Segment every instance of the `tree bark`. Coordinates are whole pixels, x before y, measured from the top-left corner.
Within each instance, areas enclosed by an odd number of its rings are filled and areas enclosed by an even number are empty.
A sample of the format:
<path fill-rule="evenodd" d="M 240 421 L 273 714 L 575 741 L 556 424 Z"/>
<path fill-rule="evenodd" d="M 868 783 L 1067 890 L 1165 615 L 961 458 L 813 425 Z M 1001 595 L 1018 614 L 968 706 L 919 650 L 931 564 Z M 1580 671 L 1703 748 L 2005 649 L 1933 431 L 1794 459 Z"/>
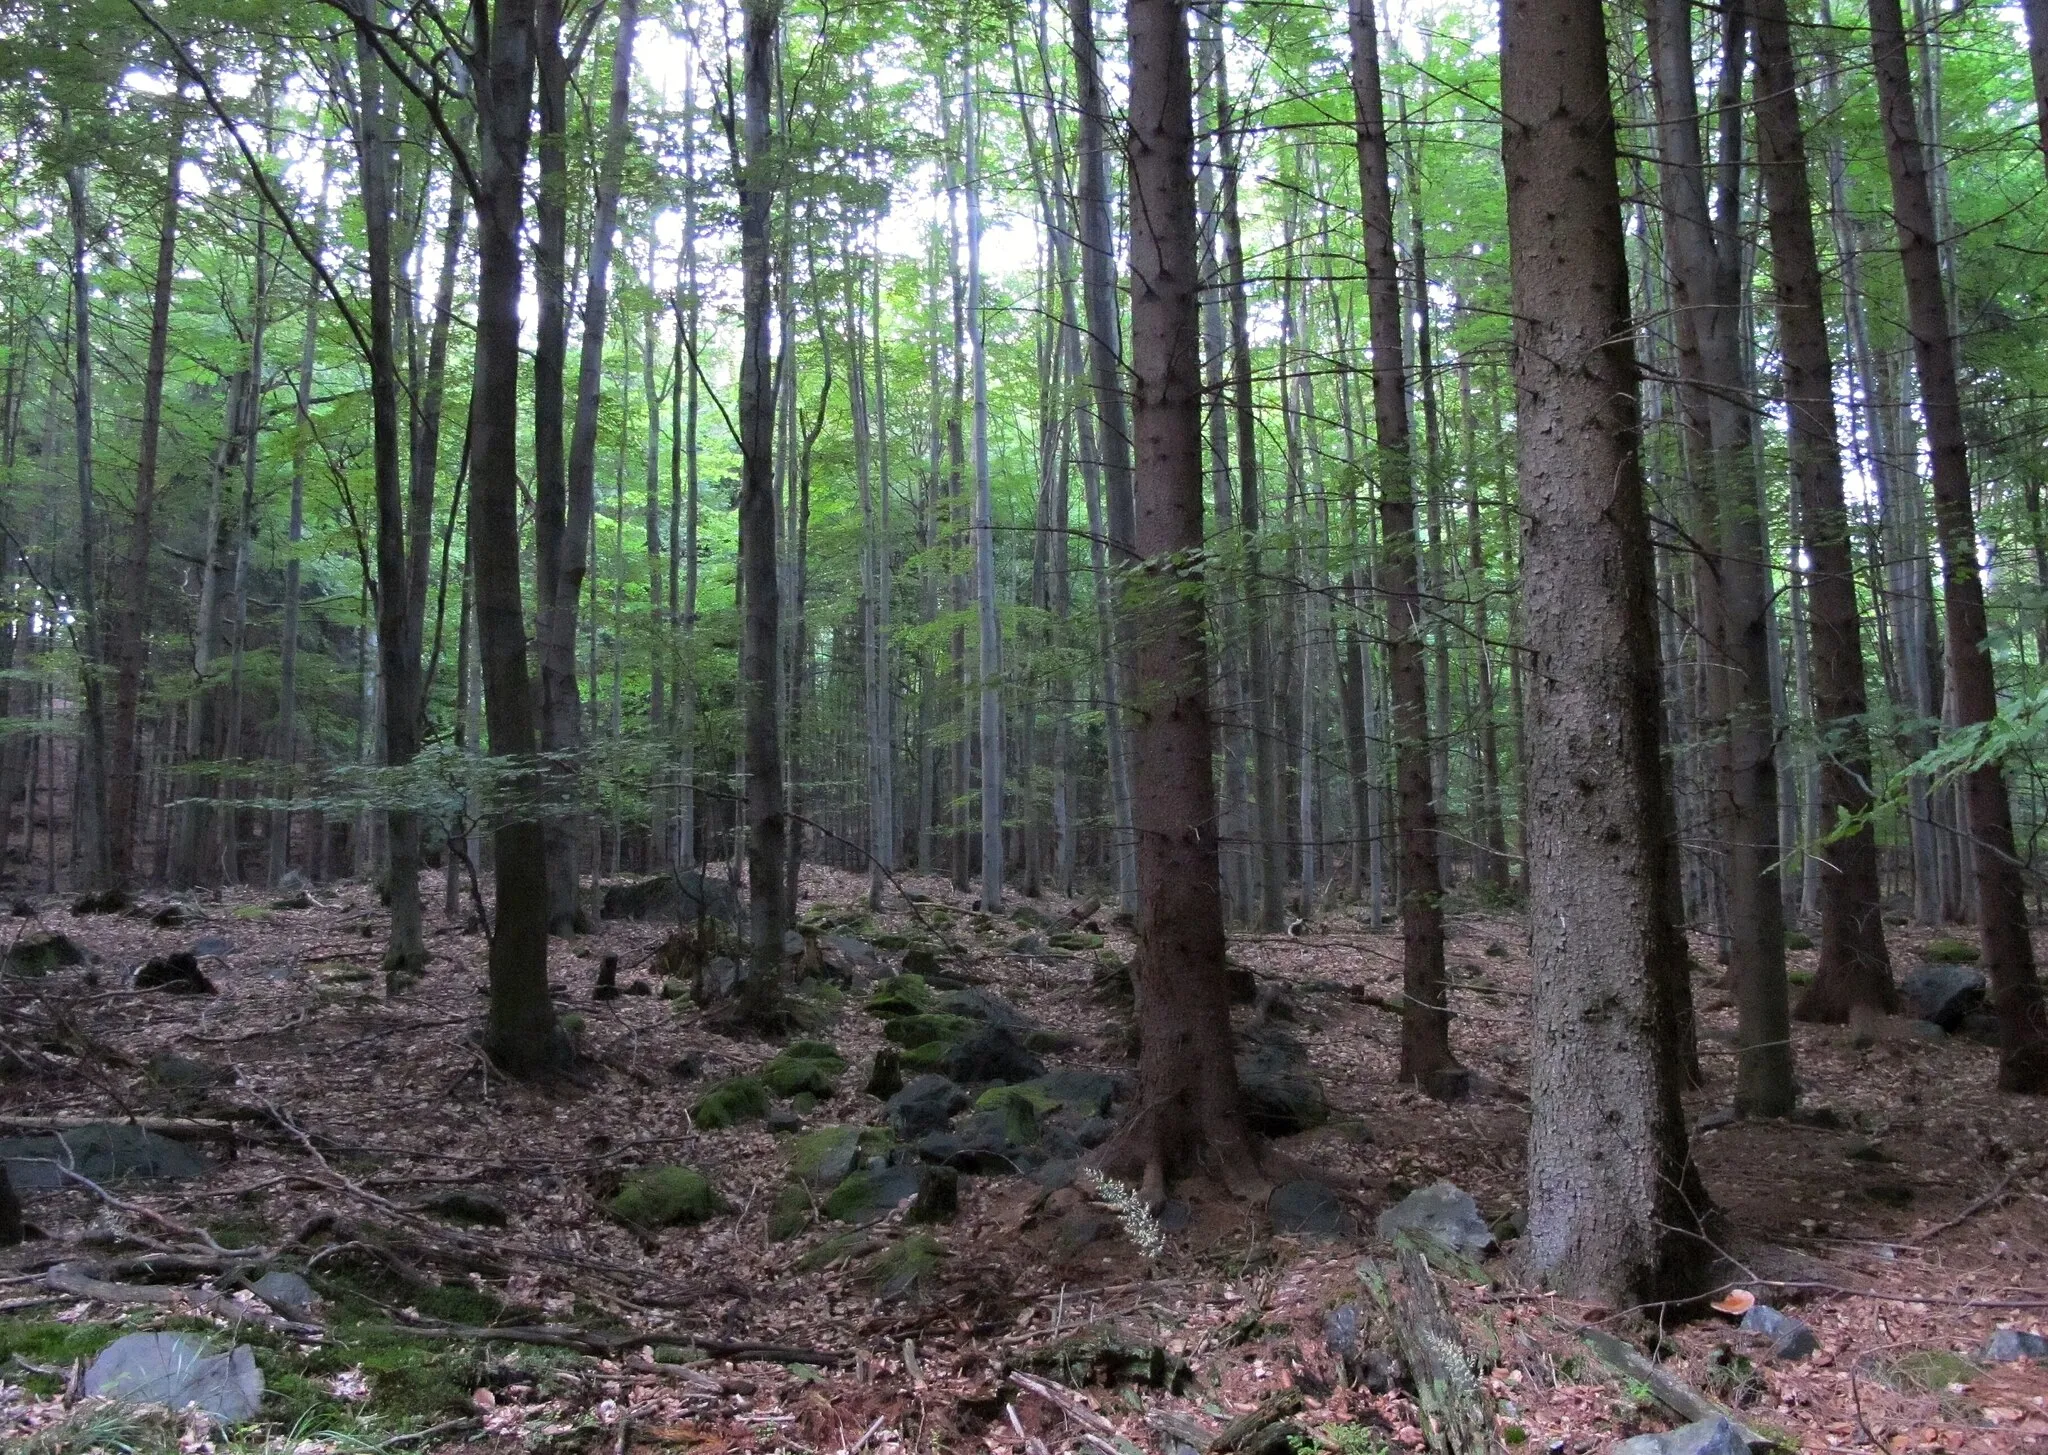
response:
<path fill-rule="evenodd" d="M 1449 1091 L 1458 1066 L 1450 1046 L 1437 818 L 1430 757 L 1428 689 L 1424 664 L 1423 631 L 1400 279 L 1396 269 L 1388 149 L 1373 0 L 1349 0 L 1349 20 L 1357 159 L 1363 209 L 1382 542 L 1378 579 L 1388 602 L 1388 674 L 1393 696 L 1400 863 L 1400 913 L 1403 936 L 1403 997 L 1400 1077 L 1438 1095 Z"/>
<path fill-rule="evenodd" d="M 1161 1203 L 1168 1177 L 1200 1168 L 1243 1191 L 1256 1184 L 1256 1152 L 1242 1114 L 1232 1051 L 1208 696 L 1208 667 L 1200 568 L 1204 515 L 1196 214 L 1192 167 L 1193 121 L 1186 10 L 1178 0 L 1130 0 L 1127 10 L 1131 78 L 1129 152 L 1132 322 L 1138 545 L 1148 582 L 1137 600 L 1138 677 L 1145 691 L 1134 706 L 1133 803 L 1140 870 L 1137 973 L 1141 1044 L 1139 1110 L 1101 1154 L 1103 1165 L 1140 1167 L 1146 1200 Z"/>
<path fill-rule="evenodd" d="M 741 1017 L 757 1024 L 773 1023 L 781 1014 L 780 971 L 785 924 L 781 888 L 786 829 L 778 701 L 780 611 L 773 448 L 775 397 L 771 366 L 769 223 L 776 163 L 771 151 L 771 82 L 781 10 L 780 0 L 745 0 L 744 146 L 738 158 L 743 327 L 739 412 L 742 477 L 739 497 L 740 567 L 745 600 L 740 668 L 746 777 L 745 796 L 751 939 L 750 971 L 738 1004 Z"/>
<path fill-rule="evenodd" d="M 107 817 L 110 870 L 117 883 L 133 879 L 140 750 L 139 711 L 143 678 L 147 667 L 148 587 L 170 314 L 173 294 L 185 117 L 180 97 L 174 96 L 170 107 L 165 186 L 152 294 L 151 323 L 145 368 L 136 471 L 136 491 L 120 610 L 115 620 L 115 710 L 111 729 Z"/>
<path fill-rule="evenodd" d="M 983 286 L 981 263 L 980 128 L 976 63 L 970 34 L 963 57 L 968 273 L 967 313 L 972 363 L 972 449 L 975 484 L 974 523 L 976 591 L 980 632 L 979 649 L 981 775 L 982 909 L 989 914 L 1002 910 L 1004 887 L 1005 744 L 1001 690 L 1002 648 L 995 561 L 993 509 L 989 465 L 989 414 Z"/>
<path fill-rule="evenodd" d="M 536 743 L 520 580 L 520 458 L 516 412 L 505 405 L 518 397 L 524 174 L 530 142 L 535 69 L 534 0 L 499 0 L 476 8 L 477 56 L 472 68 L 478 110 L 476 355 L 471 423 L 473 451 L 469 538 L 476 588 L 476 614 L 490 750 L 515 768 L 494 832 L 496 910 L 489 946 L 489 994 L 483 1049 L 503 1074 L 534 1079 L 556 1073 L 568 1063 L 573 1049 L 556 1021 L 547 985 L 547 901 L 543 843 L 533 762 Z"/>
<path fill-rule="evenodd" d="M 1931 459 L 1935 520 L 1942 558 L 1945 635 L 1956 719 L 1963 728 L 1990 722 L 1998 715 L 1997 692 L 1987 640 L 1987 623 L 1956 357 L 1922 143 L 1915 114 L 1899 0 L 1871 0 L 1871 42 L 1907 296 L 1907 311 Z M 1998 1087 L 2003 1091 L 2048 1094 L 2048 1023 L 2029 934 L 2022 867 L 2016 855 L 2009 797 L 2002 766 L 1995 758 L 1971 769 L 1963 783 L 1983 955 L 2000 1027 Z"/>
<path fill-rule="evenodd" d="M 1706 1203 L 1686 1146 L 1672 980 L 1687 969 L 1668 894 L 1671 815 L 1663 784 L 1650 543 L 1638 453 L 1637 391 L 1603 9 L 1598 0 L 1505 0 L 1502 13 L 1502 108 L 1515 351 L 1527 678 L 1527 846 L 1535 988 L 1527 1252 L 1532 1269 L 1568 1295 L 1607 1297 L 1619 1306 L 1694 1292 L 1706 1258 L 1697 1230 Z"/>
<path fill-rule="evenodd" d="M 108 748 L 101 670 L 105 663 L 105 624 L 100 620 L 93 434 L 94 395 L 89 270 L 89 215 L 84 168 L 74 165 L 65 172 L 71 240 L 70 254 L 75 450 L 74 458 L 79 508 L 78 644 L 84 731 L 80 744 L 81 762 L 74 811 L 74 843 L 85 888 L 98 892 L 114 885 L 106 809 Z"/>
<path fill-rule="evenodd" d="M 1871 808 L 1871 760 L 1860 617 L 1845 500 L 1825 299 L 1815 237 L 1799 93 L 1785 0 L 1750 0 L 1754 19 L 1759 161 L 1767 204 L 1778 331 L 1794 476 L 1808 564 L 1806 607 L 1813 712 L 1820 748 L 1817 830 L 1826 835 L 1844 819 L 1865 820 Z M 1859 1005 L 1890 1014 L 1899 1004 L 1884 938 L 1875 831 L 1866 821 L 1859 828 L 1808 850 L 1819 867 L 1820 951 L 1815 979 L 1795 1008 L 1801 1020 L 1841 1022 Z"/>

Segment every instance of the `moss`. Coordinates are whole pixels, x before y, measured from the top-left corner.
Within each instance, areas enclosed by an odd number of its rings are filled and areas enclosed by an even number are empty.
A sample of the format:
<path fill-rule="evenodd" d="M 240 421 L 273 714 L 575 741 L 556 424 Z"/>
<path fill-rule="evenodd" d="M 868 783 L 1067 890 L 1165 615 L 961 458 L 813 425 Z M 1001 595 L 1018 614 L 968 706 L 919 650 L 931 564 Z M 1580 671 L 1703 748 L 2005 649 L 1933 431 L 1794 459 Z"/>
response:
<path fill-rule="evenodd" d="M 1942 963 L 1974 963 L 1980 959 L 1979 947 L 1962 940 L 1953 938 L 1937 938 L 1928 942 L 1922 953 L 1927 960 Z"/>
<path fill-rule="evenodd" d="M 912 941 L 905 935 L 893 933 L 878 933 L 869 937 L 871 943 L 876 949 L 893 952 L 900 952 L 908 949 Z"/>
<path fill-rule="evenodd" d="M 834 1221 L 855 1222 L 882 1212 L 908 1196 L 909 1189 L 898 1180 L 902 1176 L 893 1169 L 878 1172 L 862 1169 L 849 1174 L 821 1203 L 821 1211 Z"/>
<path fill-rule="evenodd" d="M 919 1232 L 910 1235 L 893 1244 L 872 1259 L 862 1274 L 885 1302 L 915 1297 L 928 1292 L 948 1252 L 931 1234 Z"/>
<path fill-rule="evenodd" d="M 799 1182 L 792 1181 L 784 1184 L 778 1193 L 770 1214 L 768 1232 L 772 1241 L 784 1241 L 801 1233 L 812 1224 L 814 1211 L 811 1192 Z"/>
<path fill-rule="evenodd" d="M 770 1098 L 767 1088 L 756 1076 L 740 1076 L 727 1079 L 713 1086 L 693 1109 L 693 1120 L 699 1130 L 716 1130 L 729 1128 L 743 1121 L 761 1117 L 768 1111 Z"/>
<path fill-rule="evenodd" d="M 948 1041 L 938 1040 L 905 1049 L 900 1058 L 902 1066 L 919 1071 L 937 1070 L 954 1043 Z"/>
<path fill-rule="evenodd" d="M 727 1209 L 725 1200 L 700 1173 L 685 1167 L 672 1165 L 640 1171 L 628 1178 L 623 1188 L 606 1207 L 609 1214 L 618 1221 L 645 1228 L 698 1224 Z"/>
<path fill-rule="evenodd" d="M 930 989 L 920 974 L 905 973 L 878 982 L 866 1003 L 866 1008 L 873 1014 L 885 1018 L 920 1014 L 929 1008 L 932 998 Z"/>
<path fill-rule="evenodd" d="M 1792 951 L 1802 951 L 1814 949 L 1814 942 L 1811 937 L 1803 932 L 1796 930 L 1790 930 L 1785 933 L 1784 940 L 1785 949 Z"/>
<path fill-rule="evenodd" d="M 864 1235 L 856 1231 L 845 1231 L 832 1235 L 797 1258 L 796 1266 L 799 1271 L 814 1272 L 824 1269 L 855 1252 L 865 1242 Z"/>
<path fill-rule="evenodd" d="M 953 1042 L 961 1040 L 974 1033 L 978 1024 L 967 1017 L 942 1014 L 918 1014 L 897 1017 L 889 1020 L 884 1033 L 890 1041 L 908 1048 L 914 1048 L 935 1042 Z"/>
<path fill-rule="evenodd" d="M 804 1092 L 819 1097 L 830 1097 L 835 1089 L 834 1078 L 845 1069 L 846 1063 L 831 1045 L 817 1040 L 803 1040 L 794 1043 L 762 1068 L 758 1074 L 772 1092 L 787 1098 Z"/>
<path fill-rule="evenodd" d="M 1055 934 L 1049 937 L 1048 943 L 1051 947 L 1072 952 L 1099 950 L 1104 946 L 1105 940 L 1101 935 L 1075 932 Z"/>
<path fill-rule="evenodd" d="M 993 1087 L 982 1093 L 975 1103 L 976 1110 L 999 1112 L 1003 1115 L 1006 1135 L 1013 1144 L 1025 1145 L 1037 1140 L 1039 1118 L 1058 1110 L 1062 1104 L 1039 1089 L 1024 1085 L 1006 1085 Z"/>
<path fill-rule="evenodd" d="M 121 1322 L 97 1323 L 62 1323 L 52 1320 L 0 1318 L 0 1368 L 9 1368 L 17 1357 L 25 1364 L 64 1369 L 79 1360 L 88 1360 L 128 1330 Z M 28 1374 L 22 1381 L 33 1392 L 46 1398 L 61 1392 L 65 1382 L 63 1376 Z M 13 1378 L 19 1374 L 19 1366 L 14 1366 L 8 1377 Z"/>
<path fill-rule="evenodd" d="M 804 1182 L 814 1187 L 831 1187 L 841 1180 L 853 1161 L 858 1161 L 860 1130 L 850 1126 L 826 1126 L 798 1135 L 789 1146 L 792 1172 Z"/>
<path fill-rule="evenodd" d="M 234 919 L 253 922 L 267 921 L 270 917 L 270 912 L 265 906 L 255 905 L 236 906 L 231 912 Z"/>
<path fill-rule="evenodd" d="M 1881 1382 L 1903 1393 L 1940 1394 L 1952 1384 L 1967 1384 L 1980 1377 L 1982 1371 L 1969 1360 L 1948 1350 L 1936 1349 L 1920 1349 L 1905 1352 L 1892 1359 L 1880 1362 L 1875 1371 Z"/>
<path fill-rule="evenodd" d="M 1797 969 L 1787 971 L 1787 981 L 1794 986 L 1804 986 L 1812 984 L 1815 978 L 1814 972 L 1810 970 Z"/>

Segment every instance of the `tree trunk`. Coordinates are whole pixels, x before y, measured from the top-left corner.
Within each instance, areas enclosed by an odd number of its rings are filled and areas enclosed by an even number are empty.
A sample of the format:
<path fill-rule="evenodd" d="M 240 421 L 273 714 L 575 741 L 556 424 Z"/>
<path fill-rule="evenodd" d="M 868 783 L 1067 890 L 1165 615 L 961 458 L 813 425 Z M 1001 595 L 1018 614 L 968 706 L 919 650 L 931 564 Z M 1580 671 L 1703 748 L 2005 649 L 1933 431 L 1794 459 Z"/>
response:
<path fill-rule="evenodd" d="M 1719 236 L 1708 211 L 1692 56 L 1689 0 L 1655 0 L 1648 12 L 1663 196 L 1687 428 L 1706 479 L 1701 506 L 1717 528 L 1696 574 L 1720 747 L 1716 821 L 1726 853 L 1728 910 L 1723 922 L 1738 1013 L 1739 1053 L 1735 1102 L 1740 1114 L 1769 1117 L 1789 1114 L 1795 1102 L 1779 871 L 1778 787 L 1768 625 L 1769 584 L 1757 490 L 1749 404 L 1754 385 L 1743 367 L 1740 248 L 1733 213 L 1738 188 L 1725 187 Z M 1744 47 L 1740 12 L 1731 12 L 1721 93 L 1725 118 L 1739 96 Z M 1739 145 L 1740 129 L 1724 135 L 1723 184 L 1736 168 L 1728 143 Z"/>
<path fill-rule="evenodd" d="M 1243 1191 L 1256 1185 L 1256 1153 L 1241 1110 L 1232 1049 L 1217 839 L 1205 623 L 1199 560 L 1204 528 L 1197 226 L 1192 165 L 1193 121 L 1186 8 L 1175 0 L 1130 0 L 1127 10 L 1131 77 L 1129 156 L 1138 547 L 1150 584 L 1138 603 L 1138 675 L 1147 693 L 1134 707 L 1133 803 L 1140 871 L 1137 970 L 1141 1045 L 1139 1110 L 1100 1155 L 1103 1166 L 1140 1168 L 1145 1199 L 1158 1206 L 1169 1177 L 1198 1168 Z"/>
<path fill-rule="evenodd" d="M 1935 517 L 1942 558 L 1947 655 L 1957 721 L 1964 728 L 1994 721 L 1998 708 L 1987 626 L 1956 358 L 1923 152 L 1914 107 L 1898 0 L 1871 0 L 1871 42 L 1906 289 L 1908 317 L 1931 456 Z M 2030 1094 L 2048 1093 L 2048 1014 L 2036 975 L 2025 901 L 2025 879 L 2015 850 L 2010 803 L 2002 767 L 1995 758 L 1970 770 L 1963 783 L 1983 956 L 2000 1025 L 1998 1088 Z"/>
<path fill-rule="evenodd" d="M 967 318 L 972 356 L 972 451 L 975 482 L 974 526 L 976 591 L 980 632 L 979 649 L 981 776 L 982 910 L 992 914 L 1002 909 L 1004 886 L 1005 743 L 1001 691 L 1001 634 L 998 610 L 988 433 L 989 419 L 986 341 L 981 261 L 980 132 L 976 62 L 970 37 L 963 60 L 968 272 Z"/>
<path fill-rule="evenodd" d="M 520 363 L 521 234 L 535 69 L 533 0 L 498 0 L 477 10 L 480 63 L 472 72 L 478 95 L 478 266 L 469 544 L 476 582 L 476 612 L 491 752 L 524 767 L 537 750 L 520 584 L 520 458 L 516 412 L 505 403 L 518 398 Z M 538 785 L 527 771 L 514 775 L 494 832 L 496 910 L 489 943 L 489 996 L 483 1049 L 500 1072 L 525 1079 L 553 1074 L 569 1061 L 573 1048 L 557 1024 L 547 985 L 547 900 Z"/>
<path fill-rule="evenodd" d="M 1779 341 L 1794 473 L 1808 565 L 1806 605 L 1813 712 L 1820 758 L 1817 829 L 1830 834 L 1842 819 L 1864 820 L 1870 809 L 1872 768 L 1860 620 L 1841 462 L 1826 307 L 1814 230 L 1799 93 L 1785 0 L 1753 0 L 1759 160 L 1767 203 Z M 1884 935 L 1875 832 L 1868 822 L 1826 845 L 1808 849 L 1819 868 L 1821 942 L 1816 977 L 1796 1007 L 1801 1020 L 1840 1022 L 1858 1005 L 1889 1013 L 1898 1006 Z"/>
<path fill-rule="evenodd" d="M 1507 180 L 1523 546 L 1524 641 L 1534 670 L 1527 675 L 1527 843 L 1534 988 L 1527 1256 L 1533 1271 L 1570 1296 L 1599 1296 L 1620 1306 L 1693 1293 L 1706 1258 L 1697 1230 L 1706 1199 L 1687 1152 L 1673 983 L 1688 963 L 1669 900 L 1670 809 L 1663 785 L 1650 543 L 1638 454 L 1637 391 L 1603 8 L 1596 0 L 1506 0 L 1502 13 L 1503 157 Z"/>
<path fill-rule="evenodd" d="M 84 731 L 80 743 L 79 791 L 73 805 L 74 843 L 85 888 L 97 892 L 113 887 L 114 874 L 106 813 L 108 742 L 100 669 L 105 663 L 104 628 L 99 609 L 93 426 L 94 402 L 88 245 L 89 227 L 86 179 L 82 166 L 71 166 L 65 173 L 71 237 L 70 262 L 72 305 L 73 390 L 76 475 L 79 509 L 78 639 Z"/>
<path fill-rule="evenodd" d="M 128 555 L 112 654 L 116 667 L 115 708 L 111 730 L 107 814 L 110 870 L 117 883 L 133 880 L 140 748 L 139 706 L 147 658 L 149 611 L 148 587 L 170 314 L 174 281 L 181 170 L 184 159 L 184 107 L 175 95 L 170 106 L 165 186 L 152 295 L 151 323 L 145 368 L 136 471 L 136 489 Z"/>
<path fill-rule="evenodd" d="M 1400 862 L 1400 913 L 1403 935 L 1403 989 L 1400 1077 L 1440 1096 L 1455 1091 L 1457 1064 L 1450 1046 L 1437 821 L 1430 760 L 1428 694 L 1423 655 L 1423 612 L 1418 574 L 1413 468 L 1402 330 L 1403 306 L 1395 259 L 1388 151 L 1373 0 L 1350 0 L 1349 17 L 1358 165 L 1363 209 L 1382 540 L 1378 579 L 1388 602 L 1388 673 L 1393 695 Z"/>
<path fill-rule="evenodd" d="M 738 1008 L 743 1018 L 757 1024 L 772 1023 L 781 1016 L 780 971 L 785 924 L 780 889 L 786 830 L 778 702 L 780 590 L 777 568 L 777 521 L 772 443 L 775 403 L 770 354 L 771 336 L 769 226 L 776 163 L 770 149 L 771 83 L 781 9 L 780 0 L 745 0 L 744 154 L 734 159 L 739 180 L 743 329 L 739 408 L 742 477 L 739 497 L 740 567 L 745 600 L 741 645 L 742 728 L 747 770 L 745 796 L 752 960 Z"/>

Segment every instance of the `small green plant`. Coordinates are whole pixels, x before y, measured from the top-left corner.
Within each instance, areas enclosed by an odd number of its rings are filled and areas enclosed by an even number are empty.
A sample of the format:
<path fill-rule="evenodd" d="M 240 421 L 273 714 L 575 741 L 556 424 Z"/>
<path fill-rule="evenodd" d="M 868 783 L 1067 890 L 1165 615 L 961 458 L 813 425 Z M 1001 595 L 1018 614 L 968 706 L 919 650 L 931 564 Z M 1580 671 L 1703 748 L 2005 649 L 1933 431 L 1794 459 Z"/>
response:
<path fill-rule="evenodd" d="M 1086 1174 L 1083 1185 L 1117 1216 L 1127 1237 L 1148 1260 L 1160 1258 L 1165 1248 L 1164 1232 L 1137 1189 L 1092 1170 Z"/>
<path fill-rule="evenodd" d="M 1980 954 L 1978 947 L 1964 940 L 1946 937 L 1929 940 L 1922 953 L 1927 960 L 1939 963 L 1973 963 L 1979 960 Z"/>

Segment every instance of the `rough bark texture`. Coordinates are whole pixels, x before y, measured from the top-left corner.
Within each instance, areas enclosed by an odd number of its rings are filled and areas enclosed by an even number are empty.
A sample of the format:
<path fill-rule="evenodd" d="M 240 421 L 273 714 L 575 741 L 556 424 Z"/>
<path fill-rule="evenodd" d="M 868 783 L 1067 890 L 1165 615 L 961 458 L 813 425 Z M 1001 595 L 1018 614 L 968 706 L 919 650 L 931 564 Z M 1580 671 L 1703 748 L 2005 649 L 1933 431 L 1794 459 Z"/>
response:
<path fill-rule="evenodd" d="M 479 265 L 472 420 L 473 458 L 469 533 L 477 596 L 477 626 L 492 754 L 530 764 L 536 745 L 520 580 L 518 396 L 523 180 L 530 135 L 534 69 L 532 0 L 502 0 L 478 9 L 478 155 L 476 160 Z M 535 1077 L 558 1071 L 569 1060 L 570 1044 L 556 1022 L 547 985 L 547 912 L 542 834 L 535 801 L 503 803 L 494 833 L 495 917 L 489 948 L 489 994 L 484 1046 L 495 1065 L 510 1076 Z M 524 791 L 537 791 L 529 775 Z"/>
<path fill-rule="evenodd" d="M 1395 736 L 1403 969 L 1401 1078 L 1436 1093 L 1457 1070 L 1449 1035 L 1437 814 L 1431 760 L 1406 370 L 1403 352 L 1403 305 L 1395 258 L 1387 131 L 1382 97 L 1374 0 L 1350 0 L 1349 17 L 1357 152 L 1365 243 L 1382 546 L 1378 578 L 1388 602 L 1388 665 Z"/>
<path fill-rule="evenodd" d="M 1807 607 L 1813 712 L 1820 743 L 1818 828 L 1825 834 L 1844 818 L 1861 819 L 1871 806 L 1865 667 L 1834 401 L 1834 377 L 1807 171 L 1807 158 L 1785 0 L 1751 0 L 1754 29 L 1759 160 L 1767 206 L 1779 344 L 1793 467 L 1808 560 Z M 1808 846 L 1819 867 L 1820 954 L 1814 980 L 1795 1008 L 1801 1020 L 1842 1022 L 1857 1005 L 1891 1013 L 1899 1004 L 1884 938 L 1875 834 L 1867 825 L 1824 845 Z"/>
<path fill-rule="evenodd" d="M 1127 9 L 1131 68 L 1130 133 L 1132 348 L 1138 546 L 1145 572 L 1134 592 L 1139 698 L 1134 704 L 1133 794 L 1139 870 L 1138 967 L 1140 1107 L 1124 1134 L 1105 1148 L 1105 1166 L 1123 1160 L 1142 1167 L 1145 1193 L 1156 1205 L 1170 1176 L 1200 1168 L 1240 1188 L 1253 1178 L 1254 1151 L 1241 1111 L 1232 1051 L 1208 699 L 1208 668 L 1199 563 L 1204 519 L 1197 259 L 1189 41 L 1184 7 L 1175 0 L 1132 0 Z"/>
<path fill-rule="evenodd" d="M 104 663 L 105 628 L 99 609 L 93 434 L 94 392 L 90 301 L 87 186 L 83 168 L 74 166 L 66 170 L 70 239 L 75 457 L 79 510 L 78 643 L 83 661 L 91 665 L 82 674 L 83 702 L 80 771 L 74 813 L 74 833 L 82 877 L 89 890 L 100 891 L 113 886 L 113 872 L 106 817 L 108 744 L 101 678 L 97 668 Z"/>
<path fill-rule="evenodd" d="M 1991 658 L 1954 341 L 1947 309 L 1925 158 L 1916 120 L 1899 0 L 1871 0 L 1872 50 L 1907 297 L 1907 312 L 1931 459 L 1935 520 L 1942 559 L 1945 636 L 1956 723 L 1964 728 L 1994 720 L 1998 706 Z M 2048 1016 L 2037 977 L 2025 905 L 2025 882 L 2015 846 L 2008 790 L 2000 763 L 1990 761 L 1968 773 L 1963 784 L 1984 962 L 2000 1027 L 1998 1086 L 2004 1091 L 2048 1093 Z"/>
<path fill-rule="evenodd" d="M 1638 452 L 1637 369 L 1632 347 L 1604 23 L 1600 0 L 1505 0 L 1502 25 L 1503 127 L 1515 335 L 1527 681 L 1527 846 L 1535 988 L 1527 1255 L 1533 1271 L 1564 1291 L 1630 1303 L 1692 1292 L 1706 1249 L 1695 1237 L 1704 1197 L 1687 1155 L 1672 983 L 1686 966 L 1668 895 L 1672 824 L 1661 776 L 1651 553 Z"/>
<path fill-rule="evenodd" d="M 745 12 L 744 133 L 740 195 L 743 331 L 739 409 L 742 474 L 738 505 L 741 567 L 745 603 L 740 666 L 746 775 L 747 856 L 750 891 L 751 965 L 739 1007 L 748 1020 L 771 1021 L 780 1008 L 779 972 L 785 926 L 780 885 L 787 829 L 778 717 L 778 650 L 780 602 L 777 562 L 777 518 L 772 450 L 775 405 L 770 344 L 769 216 L 772 192 L 770 141 L 771 79 L 780 13 L 779 0 L 747 0 Z"/>

